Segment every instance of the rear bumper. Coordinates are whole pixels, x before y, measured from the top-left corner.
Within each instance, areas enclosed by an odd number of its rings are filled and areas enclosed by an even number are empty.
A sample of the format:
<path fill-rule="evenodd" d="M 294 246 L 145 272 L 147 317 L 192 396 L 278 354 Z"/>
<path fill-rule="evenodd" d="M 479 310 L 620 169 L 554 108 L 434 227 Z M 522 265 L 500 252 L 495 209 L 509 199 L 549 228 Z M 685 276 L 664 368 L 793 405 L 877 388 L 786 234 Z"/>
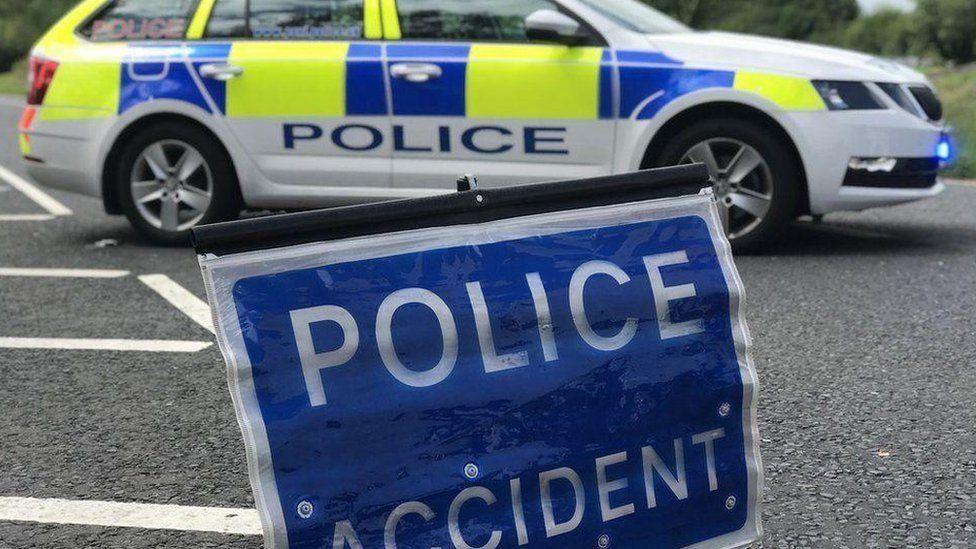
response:
<path fill-rule="evenodd" d="M 46 187 L 91 197 L 98 198 L 102 196 L 101 188 L 90 174 L 73 166 L 59 165 L 44 163 L 34 160 L 25 160 L 26 171 L 34 181 Z"/>
<path fill-rule="evenodd" d="M 21 151 L 28 174 L 36 181 L 46 187 L 97 198 L 102 197 L 102 188 L 97 176 L 96 161 L 100 130 L 103 120 L 69 120 L 49 121 L 40 116 L 40 108 L 36 115 L 26 116 L 34 108 L 27 108 L 19 129 Z"/>

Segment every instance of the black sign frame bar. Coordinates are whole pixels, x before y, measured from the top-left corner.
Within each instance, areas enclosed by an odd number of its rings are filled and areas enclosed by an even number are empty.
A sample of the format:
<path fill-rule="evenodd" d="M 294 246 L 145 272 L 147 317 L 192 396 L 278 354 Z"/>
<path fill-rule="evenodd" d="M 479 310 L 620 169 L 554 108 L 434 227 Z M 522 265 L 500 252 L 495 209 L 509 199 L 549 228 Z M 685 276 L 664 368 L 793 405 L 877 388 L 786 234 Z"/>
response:
<path fill-rule="evenodd" d="M 192 230 L 192 242 L 198 254 L 223 255 L 426 228 L 480 223 L 523 216 L 697 194 L 710 185 L 707 169 L 701 163 L 586 179 L 487 189 L 477 189 L 423 198 L 398 200 L 263 217 L 197 227 Z"/>

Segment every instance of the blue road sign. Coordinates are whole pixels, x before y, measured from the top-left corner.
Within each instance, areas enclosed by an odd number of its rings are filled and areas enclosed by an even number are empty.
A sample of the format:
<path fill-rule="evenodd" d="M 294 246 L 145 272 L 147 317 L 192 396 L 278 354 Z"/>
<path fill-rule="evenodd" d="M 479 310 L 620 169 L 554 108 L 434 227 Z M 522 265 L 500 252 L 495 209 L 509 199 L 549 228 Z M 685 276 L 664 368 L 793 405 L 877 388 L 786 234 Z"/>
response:
<path fill-rule="evenodd" d="M 230 368 L 231 388 L 247 444 L 251 475 L 269 546 L 310 548 L 679 547 L 735 547 L 758 539 L 760 470 L 754 410 L 754 372 L 748 358 L 748 333 L 739 312 L 741 288 L 715 209 L 706 195 L 571 210 L 454 226 L 427 228 L 219 256 L 200 256 L 211 302 L 217 313 L 220 343 Z"/>

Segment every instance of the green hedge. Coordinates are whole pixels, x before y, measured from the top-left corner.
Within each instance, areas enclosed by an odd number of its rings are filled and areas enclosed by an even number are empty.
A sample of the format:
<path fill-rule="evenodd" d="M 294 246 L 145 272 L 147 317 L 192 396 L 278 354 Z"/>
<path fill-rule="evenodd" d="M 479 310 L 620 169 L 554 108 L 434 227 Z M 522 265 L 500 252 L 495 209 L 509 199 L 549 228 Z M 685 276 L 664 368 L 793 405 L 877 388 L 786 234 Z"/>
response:
<path fill-rule="evenodd" d="M 937 87 L 945 105 L 947 119 L 953 127 L 957 146 L 957 158 L 948 175 L 965 178 L 976 178 L 976 99 L 976 65 L 965 68 L 934 67 L 926 71 L 933 83 Z"/>
<path fill-rule="evenodd" d="M 7 72 L 13 64 L 25 56 L 39 36 L 79 0 L 0 0 L 0 72 Z"/>
<path fill-rule="evenodd" d="M 871 14 L 861 14 L 855 0 L 643 0 L 649 4 L 680 19 L 694 28 L 727 30 L 839 45 L 867 52 L 894 57 L 907 56 L 930 56 L 954 63 L 967 63 L 976 60 L 976 0 L 918 0 L 918 8 L 910 14 L 888 9 Z"/>
<path fill-rule="evenodd" d="M 10 71 L 5 73 L 0 73 L 0 94 L 23 95 L 26 89 L 26 76 L 27 72 L 26 61 L 22 60 L 13 65 Z"/>

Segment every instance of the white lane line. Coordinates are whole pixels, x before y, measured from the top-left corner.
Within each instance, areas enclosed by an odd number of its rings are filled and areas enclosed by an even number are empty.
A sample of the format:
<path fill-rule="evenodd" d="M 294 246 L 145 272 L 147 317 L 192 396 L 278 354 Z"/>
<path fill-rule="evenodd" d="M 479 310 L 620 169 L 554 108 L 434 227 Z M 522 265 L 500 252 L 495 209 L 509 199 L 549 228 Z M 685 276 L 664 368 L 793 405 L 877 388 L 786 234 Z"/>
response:
<path fill-rule="evenodd" d="M 0 216 L 0 222 L 18 222 L 41 221 L 50 221 L 56 219 L 56 216 L 48 214 L 4 214 Z"/>
<path fill-rule="evenodd" d="M 0 166 L 0 178 L 36 203 L 51 215 L 56 216 L 67 216 L 72 215 L 72 211 L 68 208 L 26 180 L 2 166 Z"/>
<path fill-rule="evenodd" d="M 6 268 L 0 267 L 0 277 L 22 277 L 45 278 L 79 278 L 102 279 L 109 279 L 122 278 L 130 275 L 129 271 L 119 270 L 68 269 L 48 269 L 26 268 Z"/>
<path fill-rule="evenodd" d="M 192 320 L 212 333 L 215 333 L 211 311 L 209 305 L 181 286 L 166 275 L 154 274 L 141 276 L 138 279 L 158 294 Z"/>
<path fill-rule="evenodd" d="M 43 499 L 12 497 L 0 497 L 0 521 L 11 521 L 56 524 L 65 524 L 108 527 L 205 532 L 213 532 L 230 535 L 259 536 L 262 532 L 259 516 L 255 509 L 217 508 L 92 501 L 78 501 L 59 499 Z"/>
<path fill-rule="evenodd" d="M 62 350 L 83 350 L 106 351 L 135 352 L 180 353 L 195 353 L 212 346 L 211 342 L 167 340 L 92 339 L 36 338 L 6 337 L 0 337 L 0 349 Z"/>

